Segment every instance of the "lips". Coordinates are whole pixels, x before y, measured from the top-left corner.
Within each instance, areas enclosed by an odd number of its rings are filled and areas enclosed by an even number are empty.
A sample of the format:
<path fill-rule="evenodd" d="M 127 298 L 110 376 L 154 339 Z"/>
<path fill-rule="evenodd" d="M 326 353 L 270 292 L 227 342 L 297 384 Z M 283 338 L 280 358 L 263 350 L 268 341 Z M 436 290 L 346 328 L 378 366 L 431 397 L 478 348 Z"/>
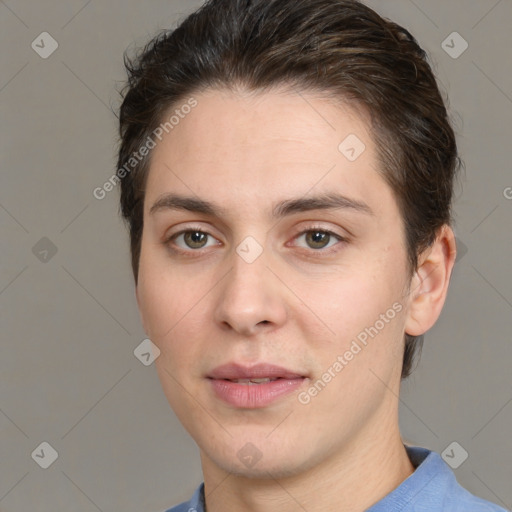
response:
<path fill-rule="evenodd" d="M 218 366 L 207 376 L 216 396 L 229 405 L 239 408 L 260 408 L 269 405 L 278 399 L 287 395 L 304 384 L 307 376 L 272 364 L 262 363 L 249 367 L 244 366 L 234 363 Z"/>
<path fill-rule="evenodd" d="M 250 367 L 246 367 L 235 363 L 231 363 L 215 368 L 208 376 L 209 378 L 216 379 L 221 379 L 233 381 L 242 380 L 252 381 L 262 379 L 269 379 L 273 380 L 281 378 L 282 379 L 291 379 L 302 378 L 305 376 L 284 368 L 274 365 L 265 363 L 261 363 Z"/>
<path fill-rule="evenodd" d="M 260 384 L 268 382 L 272 382 L 278 379 L 279 378 L 260 378 L 256 379 L 254 378 L 252 379 L 230 379 L 231 382 L 235 382 L 239 384 L 245 384 L 249 385 L 254 384 Z"/>

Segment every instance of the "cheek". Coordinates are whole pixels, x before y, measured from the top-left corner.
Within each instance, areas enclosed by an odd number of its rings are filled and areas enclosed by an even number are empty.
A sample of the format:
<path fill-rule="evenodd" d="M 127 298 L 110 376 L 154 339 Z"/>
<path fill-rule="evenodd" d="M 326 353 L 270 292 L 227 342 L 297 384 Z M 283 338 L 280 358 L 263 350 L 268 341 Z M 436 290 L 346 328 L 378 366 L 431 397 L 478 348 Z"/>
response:
<path fill-rule="evenodd" d="M 137 290 L 139 308 L 147 334 L 156 345 L 162 350 L 162 341 L 170 337 L 181 318 L 185 316 L 187 307 L 194 297 L 188 297 L 193 286 L 187 287 L 184 277 L 170 267 L 169 263 L 158 257 L 154 253 L 155 251 L 145 250 L 143 245 L 139 267 L 139 276 Z"/>
<path fill-rule="evenodd" d="M 330 331 L 331 339 L 344 340 L 350 340 L 366 329 L 376 325 L 378 331 L 390 331 L 391 324 L 399 324 L 401 320 L 400 312 L 404 309 L 400 277 L 392 273 L 391 269 L 383 267 L 374 269 L 362 266 L 360 270 L 354 266 L 340 273 L 302 284 L 297 283 L 295 288 L 301 296 L 307 297 L 306 304 L 315 315 L 310 314 L 303 318 L 304 323 L 308 319 L 312 321 L 316 316 L 316 321 L 322 323 L 325 331 Z M 328 335 L 325 339 L 330 340 Z"/>
<path fill-rule="evenodd" d="M 188 412 L 193 406 L 189 399 L 189 393 L 194 391 L 195 379 L 201 374 L 197 362 L 203 360 L 205 356 L 201 352 L 202 346 L 194 342 L 198 332 L 204 332 L 204 328 L 197 324 L 204 313 L 202 303 L 197 297 L 197 292 L 186 291 L 194 288 L 185 286 L 183 279 L 176 276 L 172 280 L 166 275 L 148 272 L 141 266 L 141 277 L 139 285 L 140 308 L 147 334 L 151 340 L 160 350 L 160 354 L 154 363 L 163 389 L 169 403 L 186 425 Z"/>
<path fill-rule="evenodd" d="M 166 280 L 158 278 L 145 271 L 141 266 L 141 271 L 139 275 L 138 293 L 139 299 L 139 307 L 147 333 L 153 342 L 159 346 L 161 339 L 166 337 L 167 333 L 171 331 L 175 321 L 175 312 L 179 302 L 172 288 L 166 285 Z"/>
<path fill-rule="evenodd" d="M 316 397 L 314 407 L 328 415 L 335 402 L 339 410 L 348 411 L 354 419 L 353 429 L 363 424 L 366 418 L 379 408 L 385 397 L 390 399 L 394 396 L 388 389 L 394 389 L 401 371 L 403 338 L 404 310 L 400 302 L 389 297 L 373 296 L 371 300 L 350 301 L 346 304 L 347 308 L 346 313 L 338 312 L 331 324 L 336 332 L 336 336 L 325 338 L 322 344 L 318 343 L 318 337 L 310 346 L 310 352 L 315 354 L 314 361 L 320 363 L 310 387 L 306 392 L 311 397 Z"/>
<path fill-rule="evenodd" d="M 331 387 L 335 390 L 340 384 L 343 389 L 351 388 L 357 395 L 372 382 L 376 384 L 377 377 L 370 374 L 370 368 L 385 380 L 398 371 L 402 361 L 402 352 L 406 305 L 404 301 L 403 290 L 405 275 L 404 267 L 400 264 L 403 255 L 386 253 L 386 257 L 370 258 L 372 262 L 361 258 L 360 265 L 353 264 L 328 278 L 324 277 L 303 287 L 304 292 L 309 289 L 308 302 L 318 318 L 314 318 L 311 314 L 302 317 L 299 321 L 303 332 L 309 332 L 309 351 L 315 353 L 315 359 L 320 362 L 318 370 L 335 373 L 338 384 Z M 319 330 L 312 329 L 314 321 L 325 335 L 319 336 Z"/>
<path fill-rule="evenodd" d="M 161 354 L 157 361 L 176 371 L 180 370 L 184 365 L 198 357 L 197 352 L 202 348 L 193 342 L 201 332 L 208 332 L 208 326 L 203 325 L 208 316 L 207 308 L 208 304 L 207 295 L 212 286 L 207 278 L 199 279 L 190 274 L 185 269 L 171 268 L 165 260 L 162 264 L 162 258 L 149 256 L 141 259 L 138 286 L 138 297 L 139 307 L 147 335 L 160 350 Z"/>

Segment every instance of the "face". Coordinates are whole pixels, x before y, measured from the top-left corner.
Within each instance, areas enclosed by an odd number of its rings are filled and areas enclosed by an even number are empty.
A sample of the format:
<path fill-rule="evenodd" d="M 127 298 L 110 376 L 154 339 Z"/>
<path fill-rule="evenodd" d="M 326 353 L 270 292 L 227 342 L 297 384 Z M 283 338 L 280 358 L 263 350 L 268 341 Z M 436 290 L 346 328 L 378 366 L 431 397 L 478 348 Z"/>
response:
<path fill-rule="evenodd" d="M 402 221 L 393 193 L 380 175 L 376 149 L 364 117 L 348 106 L 343 107 L 308 93 L 299 94 L 283 90 L 258 94 L 209 90 L 196 95 L 197 105 L 154 147 L 146 190 L 137 297 L 145 331 L 161 352 L 155 363 L 168 402 L 200 448 L 203 462 L 241 475 L 294 475 L 370 441 L 383 438 L 395 426 L 404 332 L 409 307 L 407 259 Z"/>

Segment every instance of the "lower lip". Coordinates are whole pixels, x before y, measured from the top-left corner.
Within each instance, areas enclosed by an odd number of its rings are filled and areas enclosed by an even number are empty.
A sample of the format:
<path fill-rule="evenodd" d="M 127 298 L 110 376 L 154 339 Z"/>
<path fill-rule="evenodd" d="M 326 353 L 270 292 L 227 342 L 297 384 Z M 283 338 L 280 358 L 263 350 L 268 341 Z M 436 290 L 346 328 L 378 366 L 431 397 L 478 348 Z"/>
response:
<path fill-rule="evenodd" d="M 306 378 L 297 378 L 295 379 L 280 379 L 258 384 L 243 384 L 221 379 L 210 379 L 214 391 L 219 398 L 231 405 L 241 408 L 258 408 L 267 406 L 282 397 L 291 393 L 299 388 L 304 382 Z"/>

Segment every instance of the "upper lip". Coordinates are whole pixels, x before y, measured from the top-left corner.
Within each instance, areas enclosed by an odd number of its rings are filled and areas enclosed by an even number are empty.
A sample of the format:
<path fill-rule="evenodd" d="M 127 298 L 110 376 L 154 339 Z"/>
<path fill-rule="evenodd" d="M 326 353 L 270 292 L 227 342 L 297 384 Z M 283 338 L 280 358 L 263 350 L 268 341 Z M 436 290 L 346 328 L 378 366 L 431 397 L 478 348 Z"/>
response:
<path fill-rule="evenodd" d="M 208 378 L 215 379 L 224 379 L 228 380 L 249 379 L 276 378 L 295 379 L 304 377 L 304 375 L 288 369 L 267 363 L 261 363 L 250 366 L 246 366 L 235 363 L 229 363 L 217 367 L 208 374 Z"/>

